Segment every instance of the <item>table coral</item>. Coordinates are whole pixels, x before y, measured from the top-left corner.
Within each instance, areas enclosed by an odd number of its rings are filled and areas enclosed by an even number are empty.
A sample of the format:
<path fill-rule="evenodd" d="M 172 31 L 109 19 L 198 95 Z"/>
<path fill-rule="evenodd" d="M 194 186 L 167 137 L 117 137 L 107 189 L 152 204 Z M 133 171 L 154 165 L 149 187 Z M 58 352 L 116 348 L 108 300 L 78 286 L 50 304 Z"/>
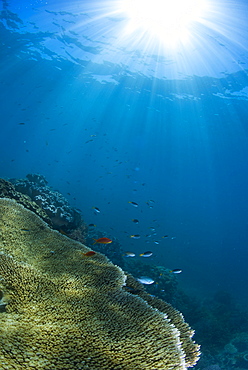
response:
<path fill-rule="evenodd" d="M 4 198 L 0 202 L 0 285 L 1 297 L 6 305 L 5 312 L 0 312 L 0 357 L 1 369 L 8 370 L 40 369 L 45 370 L 64 370 L 69 369 L 100 370 L 184 370 L 196 362 L 199 355 L 199 347 L 191 341 L 192 331 L 187 327 L 185 331 L 182 316 L 177 311 L 168 313 L 170 320 L 164 311 L 166 307 L 161 304 L 161 310 L 144 299 L 125 290 L 126 275 L 120 268 L 112 264 L 104 255 L 97 253 L 91 257 L 83 256 L 89 249 L 81 243 L 72 240 L 49 228 L 47 224 L 34 213 L 13 200 Z"/>

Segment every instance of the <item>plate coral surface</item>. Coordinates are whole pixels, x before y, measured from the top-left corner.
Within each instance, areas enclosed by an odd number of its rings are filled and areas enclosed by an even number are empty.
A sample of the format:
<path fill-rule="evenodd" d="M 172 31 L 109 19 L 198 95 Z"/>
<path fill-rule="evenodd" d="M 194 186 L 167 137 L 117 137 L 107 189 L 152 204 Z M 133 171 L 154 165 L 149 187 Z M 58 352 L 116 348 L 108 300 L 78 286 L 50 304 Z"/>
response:
<path fill-rule="evenodd" d="M 127 277 L 121 269 L 113 264 L 99 252 L 89 257 L 84 254 L 90 250 L 86 246 L 52 229 L 37 215 L 12 199 L 2 198 L 0 202 L 0 289 L 1 293 L 0 332 L 0 357 L 1 369 L 7 370 L 42 369 L 53 370 L 77 369 L 104 370 L 182 370 L 194 366 L 199 356 L 199 346 L 192 341 L 193 332 L 184 321 L 181 314 L 169 305 L 157 299 L 153 301 L 152 297 L 146 300 L 146 293 L 141 297 L 131 294 L 124 289 Z"/>

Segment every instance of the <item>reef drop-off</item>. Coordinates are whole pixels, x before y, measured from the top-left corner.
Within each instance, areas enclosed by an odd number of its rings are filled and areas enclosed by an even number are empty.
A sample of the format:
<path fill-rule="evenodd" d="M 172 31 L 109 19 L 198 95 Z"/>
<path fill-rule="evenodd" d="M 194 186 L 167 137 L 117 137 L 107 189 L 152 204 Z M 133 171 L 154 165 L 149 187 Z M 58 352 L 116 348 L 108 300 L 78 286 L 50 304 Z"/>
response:
<path fill-rule="evenodd" d="M 0 357 L 1 369 L 8 370 L 40 369 L 51 370 L 81 369 L 87 370 L 183 370 L 195 365 L 199 357 L 199 346 L 192 341 L 193 332 L 186 324 L 182 326 L 182 315 L 175 310 L 167 313 L 160 310 L 147 301 L 124 290 L 126 276 L 121 269 L 110 262 L 104 255 L 97 253 L 89 258 L 83 254 L 90 250 L 84 245 L 67 237 L 52 229 L 37 215 L 12 199 L 2 198 L 0 202 L 0 277 L 1 305 L 6 308 L 0 312 Z M 167 315 L 174 316 L 171 321 Z"/>

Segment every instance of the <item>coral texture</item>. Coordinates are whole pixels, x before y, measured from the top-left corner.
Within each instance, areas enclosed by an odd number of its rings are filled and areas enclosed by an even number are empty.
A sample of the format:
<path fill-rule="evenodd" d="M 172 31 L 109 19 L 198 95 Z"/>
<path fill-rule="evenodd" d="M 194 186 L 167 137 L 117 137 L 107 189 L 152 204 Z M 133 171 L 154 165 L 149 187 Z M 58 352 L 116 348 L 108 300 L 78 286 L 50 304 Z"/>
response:
<path fill-rule="evenodd" d="M 191 367 L 195 365 L 198 359 L 199 355 L 199 348 L 192 340 L 194 332 L 184 320 L 183 316 L 180 312 L 175 309 L 168 303 L 158 298 L 147 293 L 142 284 L 137 281 L 133 276 L 127 273 L 126 286 L 123 288 L 127 290 L 131 288 L 133 294 L 137 295 L 147 302 L 148 304 L 162 312 L 166 313 L 167 316 L 171 323 L 178 329 L 180 333 L 180 337 L 181 345 L 185 353 L 185 359 L 186 367 Z"/>
<path fill-rule="evenodd" d="M 16 190 L 12 183 L 3 179 L 0 178 L 0 198 L 7 198 L 14 199 L 19 203 L 25 206 L 25 208 L 29 209 L 34 212 L 39 216 L 46 222 L 49 224 L 51 224 L 50 218 L 48 216 L 40 206 L 32 200 L 29 196 L 22 193 Z"/>
<path fill-rule="evenodd" d="M 144 262 L 144 259 L 126 258 L 125 261 L 124 270 L 126 270 L 130 273 L 135 277 L 144 276 L 148 276 L 154 280 L 157 283 L 146 286 L 146 289 L 150 294 L 155 295 L 159 294 L 159 297 L 167 302 L 172 303 L 178 291 L 178 280 L 176 274 L 171 273 L 169 269 L 164 266 L 160 266 L 153 264 Z"/>
<path fill-rule="evenodd" d="M 41 207 L 51 220 L 53 228 L 60 230 L 61 228 L 65 231 L 79 227 L 82 222 L 82 219 L 79 211 L 69 205 L 69 203 L 65 197 L 60 193 L 47 186 L 48 183 L 44 176 L 40 174 L 28 174 L 25 179 L 10 179 L 17 191 L 24 194 L 29 196 L 37 205 Z"/>
<path fill-rule="evenodd" d="M 199 356 L 199 347 L 191 341 L 192 332 L 184 322 L 181 315 L 176 311 L 157 303 L 153 307 L 153 303 L 124 290 L 126 276 L 120 268 L 112 264 L 106 257 L 99 253 L 89 258 L 84 255 L 89 249 L 81 243 L 72 240 L 50 228 L 34 213 L 13 200 L 0 198 L 0 287 L 2 304 L 6 305 L 4 312 L 0 312 L 0 357 L 1 369 L 8 370 L 40 369 L 49 370 L 81 369 L 87 370 L 183 370 L 194 364 Z M 168 310 L 169 320 L 163 309 Z"/>
<path fill-rule="evenodd" d="M 11 179 L 8 181 L 0 178 L 0 198 L 7 198 L 14 199 L 19 203 L 23 205 L 37 214 L 54 229 L 58 230 L 73 239 L 80 241 L 84 243 L 87 232 L 87 227 L 82 218 L 80 212 L 76 209 L 70 206 L 68 201 L 64 198 L 62 194 L 47 186 L 47 181 L 44 176 L 37 174 L 28 174 L 25 179 Z"/>

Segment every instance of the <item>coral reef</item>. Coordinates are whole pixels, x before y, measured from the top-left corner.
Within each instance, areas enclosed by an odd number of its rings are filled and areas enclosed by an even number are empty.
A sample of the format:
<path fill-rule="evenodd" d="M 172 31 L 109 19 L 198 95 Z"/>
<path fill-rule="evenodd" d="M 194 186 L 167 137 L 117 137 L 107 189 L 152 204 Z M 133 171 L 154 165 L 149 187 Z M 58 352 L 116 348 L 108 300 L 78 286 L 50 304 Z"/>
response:
<path fill-rule="evenodd" d="M 55 229 L 58 230 L 65 235 L 84 244 L 85 243 L 89 246 L 93 246 L 93 238 L 97 239 L 106 236 L 104 232 L 96 229 L 90 230 L 84 222 L 80 213 L 78 210 L 70 206 L 68 201 L 64 198 L 62 194 L 48 186 L 48 182 L 44 176 L 40 174 L 28 174 L 25 179 L 11 179 L 8 181 L 0 179 L 0 197 L 7 197 L 16 200 L 27 208 L 32 210 L 41 217 Z M 119 266 L 124 267 L 124 262 L 122 256 L 120 244 L 117 239 L 111 237 L 113 243 L 106 245 L 94 245 L 94 249 L 106 255 L 111 261 Z M 30 203 L 32 206 L 27 207 Z"/>
<path fill-rule="evenodd" d="M 218 291 L 213 297 L 212 299 L 203 300 L 198 302 L 198 307 L 196 315 L 193 315 L 197 318 L 189 322 L 192 322 L 197 333 L 197 339 L 201 344 L 203 349 L 206 348 L 207 352 L 218 359 L 218 355 L 223 352 L 224 347 L 229 343 L 241 332 L 248 331 L 248 314 L 244 310 L 242 306 L 240 307 L 230 295 L 229 293 L 222 291 Z M 192 317 L 187 315 L 187 311 L 181 305 L 180 309 L 185 313 L 188 320 Z"/>
<path fill-rule="evenodd" d="M 146 290 L 151 294 L 155 295 L 164 300 L 173 304 L 176 296 L 177 290 L 177 277 L 173 274 L 169 272 L 171 271 L 163 266 L 159 266 L 152 264 L 147 264 L 147 263 L 137 259 L 129 259 L 131 258 L 125 260 L 124 270 L 130 272 L 133 276 L 137 277 L 142 276 L 148 276 L 154 280 L 156 283 L 146 287 Z"/>
<path fill-rule="evenodd" d="M 79 211 L 69 205 L 68 201 L 58 192 L 53 190 L 47 186 L 47 181 L 44 176 L 37 174 L 28 174 L 26 179 L 11 179 L 8 181 L 0 178 L 0 198 L 6 197 L 12 199 L 14 199 L 18 202 L 34 212 L 52 227 L 71 238 L 84 243 L 87 232 L 87 226 L 84 222 Z"/>
<path fill-rule="evenodd" d="M 139 295 L 128 292 L 125 287 L 126 276 L 120 268 L 112 264 L 104 255 L 97 253 L 91 257 L 87 257 L 83 254 L 89 250 L 86 246 L 50 229 L 38 216 L 13 200 L 0 198 L 0 279 L 1 298 L 5 305 L 5 312 L 0 312 L 0 355 L 1 369 L 8 370 L 38 369 L 49 370 L 81 369 L 88 370 L 184 370 L 196 363 L 199 356 L 199 348 L 191 339 L 193 332 L 184 321 L 181 314 L 169 305 L 146 294 L 138 283 L 129 276 L 127 282 L 131 289 L 140 291 Z"/>
<path fill-rule="evenodd" d="M 231 366 L 237 368 L 248 369 L 248 333 L 244 332 L 240 332 L 242 333 L 237 333 L 230 341 L 230 342 L 225 345 L 223 350 L 218 354 L 219 361 L 222 366 L 225 367 Z"/>
<path fill-rule="evenodd" d="M 248 370 L 248 313 L 245 305 L 239 303 L 227 292 L 222 290 L 216 292 L 211 299 L 201 298 L 194 297 L 190 299 L 181 291 L 182 300 L 177 299 L 176 306 L 179 310 L 183 312 L 186 318 L 196 330 L 196 338 L 197 342 L 201 343 L 201 358 L 195 368 L 199 370 L 207 369 L 214 365 L 220 369 L 227 370 Z"/>
<path fill-rule="evenodd" d="M 32 200 L 29 196 L 24 194 L 21 192 L 17 191 L 11 182 L 5 180 L 0 178 L 0 198 L 7 198 L 14 199 L 19 203 L 25 206 L 25 208 L 29 209 L 34 212 L 39 216 L 46 222 L 51 225 L 51 220 L 43 209 L 33 201 Z"/>
<path fill-rule="evenodd" d="M 47 186 L 47 181 L 43 175 L 37 174 L 28 174 L 25 179 L 12 179 L 10 180 L 13 184 L 16 190 L 17 191 L 26 195 L 27 195 L 46 212 L 52 223 L 53 228 L 59 230 L 61 229 L 65 232 L 71 229 L 76 229 L 82 223 L 82 219 L 80 213 L 74 208 L 70 206 L 66 198 L 60 193 Z"/>
<path fill-rule="evenodd" d="M 94 250 L 104 254 L 105 255 L 115 264 L 116 264 L 121 267 L 124 268 L 124 260 L 122 256 L 121 246 L 118 240 L 114 237 L 113 237 L 106 233 L 94 228 L 93 230 L 88 230 L 88 232 L 87 236 L 85 240 L 86 245 L 93 248 Z M 106 244 L 94 244 L 94 239 L 96 240 L 103 237 L 111 237 L 112 243 Z"/>
<path fill-rule="evenodd" d="M 185 353 L 185 359 L 186 367 L 190 367 L 195 365 L 195 359 L 197 355 L 196 351 L 196 347 L 194 343 L 191 339 L 194 333 L 194 332 L 184 320 L 182 314 L 171 306 L 170 304 L 146 292 L 146 291 L 142 284 L 137 281 L 133 276 L 127 273 L 127 278 L 126 283 L 125 290 L 129 291 L 133 294 L 137 295 L 147 302 L 148 304 L 162 312 L 166 313 L 168 318 L 173 325 L 179 330 L 180 334 L 180 340 L 182 344 L 182 347 Z"/>

